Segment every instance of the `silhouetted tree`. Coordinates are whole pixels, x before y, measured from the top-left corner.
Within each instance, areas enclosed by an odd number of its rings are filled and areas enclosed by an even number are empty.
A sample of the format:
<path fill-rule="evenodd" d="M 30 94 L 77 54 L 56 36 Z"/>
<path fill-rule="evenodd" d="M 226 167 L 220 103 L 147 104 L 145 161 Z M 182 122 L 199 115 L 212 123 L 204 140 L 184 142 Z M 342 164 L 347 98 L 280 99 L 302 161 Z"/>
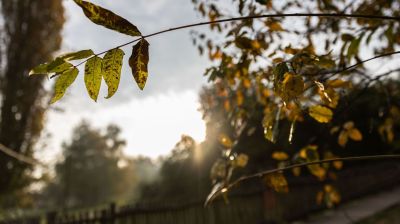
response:
<path fill-rule="evenodd" d="M 0 143 L 22 154 L 31 156 L 33 152 L 33 147 L 41 132 L 43 125 L 43 118 L 48 104 L 44 99 L 46 92 L 43 87 L 44 77 L 28 78 L 30 68 L 51 58 L 53 52 L 59 49 L 61 42 L 60 32 L 64 22 L 62 1 L 24 0 L 1 0 L 1 12 L 3 24 L 1 28 L 0 79 L 1 112 L 0 123 Z M 31 181 L 32 166 L 18 161 L 0 153 L 0 206 L 11 206 L 23 201 L 17 200 L 14 196 L 23 194 L 24 189 Z"/>

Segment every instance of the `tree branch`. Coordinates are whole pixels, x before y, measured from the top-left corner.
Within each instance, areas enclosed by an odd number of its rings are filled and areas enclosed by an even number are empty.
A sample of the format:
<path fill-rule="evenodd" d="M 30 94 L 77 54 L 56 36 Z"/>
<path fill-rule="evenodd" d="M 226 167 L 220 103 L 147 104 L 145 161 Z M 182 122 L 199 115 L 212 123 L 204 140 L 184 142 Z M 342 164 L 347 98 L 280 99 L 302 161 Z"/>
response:
<path fill-rule="evenodd" d="M 25 163 L 35 166 L 35 165 L 45 167 L 47 166 L 34 159 L 26 156 L 22 154 L 18 153 L 15 151 L 11 149 L 0 143 L 0 151 L 13 158 Z"/>
<path fill-rule="evenodd" d="M 400 54 L 400 51 L 395 51 L 393 52 L 386 53 L 379 55 L 375 56 L 371 58 L 358 62 L 350 66 L 343 68 L 343 69 L 333 73 L 323 80 L 324 81 L 328 80 L 329 79 L 338 74 L 343 73 L 343 72 L 352 70 L 361 65 L 367 62 L 380 58 L 393 55 L 396 54 Z"/>
<path fill-rule="evenodd" d="M 145 35 L 140 38 L 125 43 L 117 46 L 114 48 L 106 50 L 102 52 L 98 53 L 73 67 L 76 67 L 84 63 L 92 57 L 101 55 L 109 51 L 114 49 L 123 47 L 134 43 L 138 41 L 143 38 L 146 38 L 154 36 L 165 33 L 183 29 L 200 26 L 221 23 L 236 21 L 246 20 L 250 20 L 264 18 L 270 18 L 293 17 L 316 17 L 339 18 L 358 18 L 370 20 L 390 20 L 400 22 L 400 17 L 394 16 L 367 15 L 350 14 L 340 13 L 285 13 L 281 14 L 268 14 L 248 16 L 236 17 L 211 21 L 190 24 L 176 27 L 167 29 L 146 35 Z"/>
<path fill-rule="evenodd" d="M 293 169 L 294 168 L 303 167 L 311 165 L 327 163 L 338 161 L 352 161 L 369 160 L 392 159 L 400 159 L 400 155 L 374 155 L 372 156 L 358 156 L 338 158 L 328 159 L 303 163 L 290 165 L 285 167 L 274 169 L 262 171 L 251 175 L 243 176 L 234 181 L 226 186 L 221 187 L 220 189 L 214 192 L 214 194 L 210 195 L 209 198 L 205 203 L 206 206 L 218 196 L 223 193 L 227 192 L 227 191 L 241 182 L 247 180 L 255 178 L 259 178 L 269 174 L 281 172 Z"/>

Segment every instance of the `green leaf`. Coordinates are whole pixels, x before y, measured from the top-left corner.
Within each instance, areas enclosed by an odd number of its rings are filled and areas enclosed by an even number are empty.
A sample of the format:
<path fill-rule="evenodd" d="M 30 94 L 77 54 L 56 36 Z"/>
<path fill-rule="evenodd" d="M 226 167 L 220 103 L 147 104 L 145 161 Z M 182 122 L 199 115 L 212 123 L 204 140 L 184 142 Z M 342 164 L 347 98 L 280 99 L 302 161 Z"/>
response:
<path fill-rule="evenodd" d="M 323 106 L 317 105 L 318 106 L 313 106 L 309 108 L 309 115 L 319 122 L 322 123 L 327 123 L 332 119 L 333 113 L 329 108 Z"/>
<path fill-rule="evenodd" d="M 74 0 L 75 3 L 81 7 L 85 15 L 94 23 L 105 27 L 109 29 L 113 30 L 132 36 L 141 36 L 141 33 L 136 26 L 131 23 L 127 20 L 106 9 L 86 1 L 78 0 Z"/>
<path fill-rule="evenodd" d="M 50 62 L 47 67 L 47 73 L 62 73 L 67 70 L 74 66 L 71 63 L 67 62 L 61 58 L 57 57 L 54 61 Z"/>
<path fill-rule="evenodd" d="M 87 58 L 95 54 L 94 53 L 91 49 L 87 49 L 89 50 L 82 50 L 77 52 L 69 53 L 65 54 L 60 56 L 60 58 L 66 60 L 66 61 L 79 60 Z"/>
<path fill-rule="evenodd" d="M 48 63 L 43 63 L 45 64 L 41 64 L 32 69 L 29 73 L 29 76 L 34 75 L 48 74 L 47 67 L 48 67 Z"/>
<path fill-rule="evenodd" d="M 106 98 L 109 98 L 113 96 L 117 90 L 119 85 L 123 60 L 124 52 L 120 49 L 113 49 L 106 53 L 106 54 L 103 59 L 103 65 L 102 69 L 103 77 L 108 87 L 108 94 Z"/>
<path fill-rule="evenodd" d="M 59 75 L 57 79 L 55 84 L 55 88 L 54 95 L 50 103 L 52 104 L 54 103 L 63 97 L 67 89 L 75 80 L 79 72 L 80 71 L 76 68 L 70 68 L 70 69 L 66 71 Z"/>
<path fill-rule="evenodd" d="M 98 96 L 101 84 L 102 76 L 102 60 L 101 58 L 96 56 L 97 57 L 90 58 L 87 62 L 85 66 L 85 72 L 84 79 L 86 87 L 87 90 L 90 97 L 95 101 L 97 101 Z"/>
<path fill-rule="evenodd" d="M 147 80 L 148 74 L 148 70 L 147 66 L 149 61 L 149 44 L 145 39 L 141 39 L 135 46 L 133 46 L 132 54 L 129 60 L 129 64 L 132 69 L 132 73 L 136 82 L 141 90 L 143 90 L 145 86 Z"/>
<path fill-rule="evenodd" d="M 351 41 L 349 46 L 347 50 L 347 58 L 349 59 L 358 54 L 359 50 L 359 48 L 361 41 L 363 37 L 363 35 L 361 35 L 361 36 L 355 39 L 354 39 Z"/>

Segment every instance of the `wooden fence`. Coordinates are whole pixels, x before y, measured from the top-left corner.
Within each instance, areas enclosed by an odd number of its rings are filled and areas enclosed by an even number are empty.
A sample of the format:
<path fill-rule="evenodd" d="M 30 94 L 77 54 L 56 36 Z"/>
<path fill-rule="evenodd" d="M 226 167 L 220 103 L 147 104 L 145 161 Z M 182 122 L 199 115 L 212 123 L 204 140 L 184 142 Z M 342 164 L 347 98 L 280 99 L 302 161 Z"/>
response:
<path fill-rule="evenodd" d="M 112 204 L 94 209 L 51 212 L 35 217 L 3 221 L 0 224 L 160 224 L 243 224 L 259 224 L 271 221 L 293 220 L 302 217 L 311 212 L 323 208 L 316 204 L 315 198 L 316 192 L 322 188 L 324 183 L 318 182 L 312 177 L 297 178 L 289 179 L 290 194 L 277 194 L 268 189 L 254 191 L 230 196 L 228 206 L 221 200 L 214 201 L 211 206 L 204 207 L 202 201 L 173 204 L 169 203 L 141 204 L 118 206 Z M 385 163 L 367 164 L 361 163 L 356 166 L 337 174 L 339 181 L 335 184 L 342 194 L 342 200 L 346 201 L 370 193 L 383 190 L 400 184 L 400 162 L 386 162 Z"/>
<path fill-rule="evenodd" d="M 103 208 L 84 211 L 70 211 L 65 213 L 61 212 L 51 212 L 41 216 L 37 217 L 6 221 L 0 222 L 2 224 L 156 224 L 160 223 L 165 224 L 217 224 L 224 223 L 239 224 L 247 222 L 250 223 L 261 223 L 263 216 L 262 210 L 263 206 L 263 198 L 258 194 L 254 194 L 241 197 L 231 198 L 228 206 L 222 201 L 216 201 L 212 206 L 204 207 L 203 202 L 198 202 L 175 205 L 170 204 L 154 206 L 146 205 L 138 205 L 118 206 L 111 204 Z"/>

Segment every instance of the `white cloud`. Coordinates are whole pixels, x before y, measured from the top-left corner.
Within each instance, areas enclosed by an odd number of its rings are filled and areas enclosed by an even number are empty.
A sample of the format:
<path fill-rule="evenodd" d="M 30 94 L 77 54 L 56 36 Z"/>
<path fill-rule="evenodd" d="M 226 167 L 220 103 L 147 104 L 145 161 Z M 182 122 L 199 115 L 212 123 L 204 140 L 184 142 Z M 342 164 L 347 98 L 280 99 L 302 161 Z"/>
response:
<path fill-rule="evenodd" d="M 49 112 L 47 130 L 54 136 L 48 149 L 59 152 L 61 142 L 69 138 L 73 127 L 79 123 L 83 118 L 90 120 L 95 127 L 103 127 L 110 123 L 114 123 L 122 127 L 123 135 L 128 141 L 128 153 L 132 155 L 140 154 L 155 157 L 159 155 L 168 153 L 179 139 L 181 134 L 188 134 L 198 140 L 203 140 L 205 130 L 201 115 L 198 111 L 197 95 L 200 88 L 207 80 L 201 75 L 208 64 L 207 59 L 199 57 L 196 49 L 192 45 L 188 30 L 184 30 L 149 38 L 150 48 L 149 78 L 144 92 L 139 90 L 131 75 L 127 60 L 130 56 L 131 46 L 124 48 L 126 53 L 120 86 L 118 92 L 113 98 L 105 100 L 106 91 L 104 83 L 100 94 L 98 103 L 94 103 L 88 96 L 84 87 L 82 72 L 65 97 L 54 106 L 66 109 L 64 113 Z M 136 1 L 124 0 L 107 1 L 103 0 L 94 0 L 93 2 L 109 9 L 134 22 L 144 34 L 155 32 L 167 28 L 199 21 L 189 0 L 140 0 Z M 64 39 L 64 45 L 62 51 L 71 51 L 92 48 L 96 53 L 111 48 L 133 39 L 131 37 L 111 31 L 90 22 L 72 1 L 65 1 L 67 20 L 63 33 Z"/>

